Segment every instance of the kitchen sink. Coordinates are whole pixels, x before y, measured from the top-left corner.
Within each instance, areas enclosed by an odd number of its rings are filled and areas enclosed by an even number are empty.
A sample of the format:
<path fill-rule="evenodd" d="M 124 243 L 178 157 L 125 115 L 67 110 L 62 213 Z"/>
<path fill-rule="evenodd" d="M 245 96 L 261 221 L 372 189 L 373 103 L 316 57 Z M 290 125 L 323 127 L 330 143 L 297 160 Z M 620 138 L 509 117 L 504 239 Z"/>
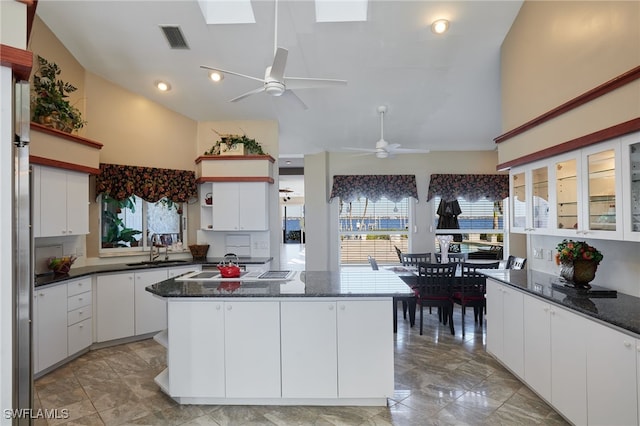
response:
<path fill-rule="evenodd" d="M 155 260 L 153 261 L 144 261 L 132 263 L 127 263 L 126 266 L 145 266 L 149 267 L 158 266 L 164 266 L 178 264 L 182 264 L 188 262 L 187 260 Z"/>

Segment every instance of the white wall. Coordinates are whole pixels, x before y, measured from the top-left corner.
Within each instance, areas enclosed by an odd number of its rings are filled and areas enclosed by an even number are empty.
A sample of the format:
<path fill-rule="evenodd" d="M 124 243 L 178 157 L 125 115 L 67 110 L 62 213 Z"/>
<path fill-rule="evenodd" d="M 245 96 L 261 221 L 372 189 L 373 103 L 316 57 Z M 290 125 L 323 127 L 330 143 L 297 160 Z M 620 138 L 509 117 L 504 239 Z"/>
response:
<path fill-rule="evenodd" d="M 453 151 L 451 152 L 433 152 L 426 154 L 399 155 L 394 158 L 378 159 L 373 156 L 357 156 L 347 153 L 321 153 L 305 157 L 306 266 L 308 270 L 318 270 L 322 269 L 337 270 L 339 266 L 338 209 L 338 201 L 328 202 L 334 175 L 373 174 L 415 174 L 419 200 L 414 206 L 414 220 L 410 229 L 412 233 L 410 250 L 416 252 L 435 252 L 435 235 L 432 228 L 434 221 L 434 209 L 433 202 L 426 203 L 430 175 L 435 173 L 484 174 L 496 174 L 497 155 L 495 151 L 484 151 L 466 152 Z"/>
<path fill-rule="evenodd" d="M 629 295 L 640 297 L 640 244 L 636 242 L 626 242 L 595 239 L 573 238 L 573 240 L 585 241 L 603 253 L 604 258 L 598 267 L 595 280 L 590 284 L 616 290 Z M 529 251 L 530 255 L 527 261 L 527 268 L 552 274 L 559 275 L 559 267 L 555 262 L 555 247 L 566 237 L 533 235 L 528 238 Z M 533 258 L 533 248 L 540 248 L 552 251 L 552 260 Z"/>

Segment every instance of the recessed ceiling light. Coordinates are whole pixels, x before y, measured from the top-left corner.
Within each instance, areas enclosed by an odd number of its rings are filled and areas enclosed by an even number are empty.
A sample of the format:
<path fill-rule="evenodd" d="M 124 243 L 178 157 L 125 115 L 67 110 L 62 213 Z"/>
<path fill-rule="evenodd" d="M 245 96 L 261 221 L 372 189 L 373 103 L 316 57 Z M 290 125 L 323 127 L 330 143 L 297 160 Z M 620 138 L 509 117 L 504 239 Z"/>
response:
<path fill-rule="evenodd" d="M 446 32 L 448 30 L 449 26 L 449 21 L 445 19 L 439 19 L 435 21 L 434 21 L 431 26 L 432 31 L 437 34 L 442 34 Z"/>
<path fill-rule="evenodd" d="M 215 82 L 219 82 L 223 80 L 224 79 L 224 75 L 221 73 L 216 71 L 212 71 L 209 75 L 210 79 Z"/>
<path fill-rule="evenodd" d="M 171 90 L 171 86 L 169 83 L 162 81 L 157 81 L 155 84 L 158 90 L 165 92 Z"/>

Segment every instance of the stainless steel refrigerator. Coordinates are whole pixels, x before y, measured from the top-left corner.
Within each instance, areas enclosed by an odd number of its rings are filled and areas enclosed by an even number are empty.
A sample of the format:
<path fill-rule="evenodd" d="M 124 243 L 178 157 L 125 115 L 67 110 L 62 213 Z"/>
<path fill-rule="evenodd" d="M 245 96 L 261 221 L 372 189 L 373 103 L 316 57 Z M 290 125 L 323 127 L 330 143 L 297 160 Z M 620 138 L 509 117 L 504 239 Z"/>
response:
<path fill-rule="evenodd" d="M 29 151 L 30 131 L 30 89 L 28 81 L 19 81 L 14 86 L 14 105 L 13 112 L 14 117 L 13 166 L 14 186 L 13 201 L 13 237 L 14 241 L 13 266 L 13 345 L 13 409 L 22 410 L 22 414 L 13 418 L 13 425 L 26 425 L 31 424 L 30 410 L 33 406 L 32 329 L 32 315 L 33 287 L 34 283 L 31 220 Z"/>

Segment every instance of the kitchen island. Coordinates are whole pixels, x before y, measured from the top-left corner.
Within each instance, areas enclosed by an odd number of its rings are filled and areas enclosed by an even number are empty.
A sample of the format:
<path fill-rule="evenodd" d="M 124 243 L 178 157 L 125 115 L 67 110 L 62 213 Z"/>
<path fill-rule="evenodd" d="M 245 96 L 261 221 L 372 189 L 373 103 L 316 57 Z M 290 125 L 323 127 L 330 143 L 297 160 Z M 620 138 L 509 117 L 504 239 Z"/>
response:
<path fill-rule="evenodd" d="M 155 338 L 167 347 L 167 368 L 155 379 L 162 390 L 181 404 L 277 405 L 385 405 L 394 392 L 393 298 L 411 296 L 411 290 L 395 273 L 388 271 L 355 270 L 339 272 L 295 272 L 289 279 L 271 280 L 240 280 L 213 278 L 199 280 L 177 277 L 146 287 L 148 291 L 168 301 L 168 329 Z"/>

